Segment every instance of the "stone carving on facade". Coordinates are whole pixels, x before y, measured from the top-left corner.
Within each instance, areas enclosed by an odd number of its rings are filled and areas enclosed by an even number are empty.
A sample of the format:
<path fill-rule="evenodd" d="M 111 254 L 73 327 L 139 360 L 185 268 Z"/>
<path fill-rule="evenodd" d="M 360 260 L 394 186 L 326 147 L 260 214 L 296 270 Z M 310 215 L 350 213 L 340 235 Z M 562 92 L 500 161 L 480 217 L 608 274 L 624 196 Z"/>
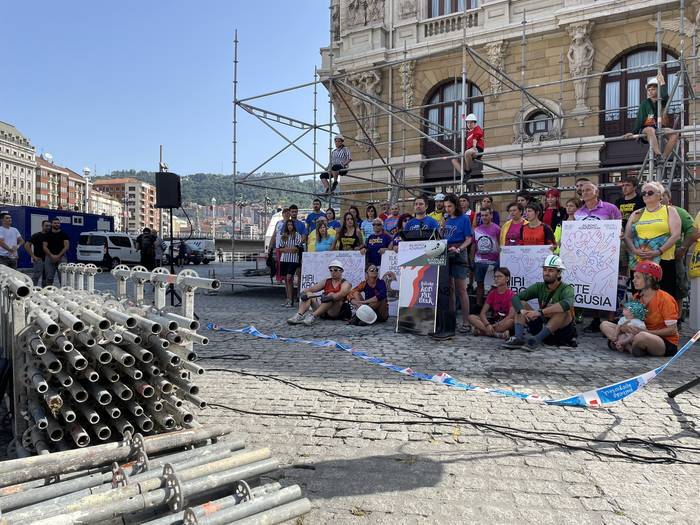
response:
<path fill-rule="evenodd" d="M 384 8 L 385 0 L 349 0 L 346 11 L 347 15 L 346 22 L 348 28 L 353 28 L 359 26 L 366 26 L 373 22 L 379 21 L 383 21 L 384 17 Z"/>
<path fill-rule="evenodd" d="M 684 19 L 683 30 L 683 34 L 685 37 L 692 38 L 698 30 L 700 23 L 700 10 L 699 8 L 695 20 L 695 24 L 686 18 Z M 681 29 L 680 18 L 661 21 L 661 28 L 671 33 L 680 35 Z M 649 24 L 655 28 L 657 27 L 656 17 L 648 21 Z M 697 55 L 697 50 L 700 49 L 700 40 L 698 40 L 695 51 Z"/>
<path fill-rule="evenodd" d="M 340 41 L 340 9 L 339 0 L 335 0 L 331 5 L 331 20 L 333 37 L 333 41 Z"/>
<path fill-rule="evenodd" d="M 417 11 L 416 0 L 404 0 L 400 3 L 399 12 L 399 18 L 402 20 L 414 17 L 417 15 Z"/>
<path fill-rule="evenodd" d="M 558 103 L 548 99 L 541 99 L 543 103 L 544 107 L 540 107 L 530 104 L 525 107 L 519 112 L 513 125 L 514 137 L 514 144 L 529 143 L 536 143 L 561 139 L 565 138 L 564 123 L 563 118 L 557 117 L 555 113 L 562 115 L 562 108 Z M 549 113 L 549 119 L 546 132 L 538 132 L 530 134 L 526 131 L 529 123 L 538 113 Z M 525 123 L 521 128 L 524 117 Z"/>
<path fill-rule="evenodd" d="M 412 60 L 413 61 L 407 61 L 401 64 L 399 68 L 401 79 L 401 86 L 403 94 L 403 104 L 406 109 L 413 107 L 414 97 L 414 74 L 416 62 Z"/>
<path fill-rule="evenodd" d="M 508 41 L 498 41 L 496 42 L 488 43 L 485 47 L 491 65 L 500 71 L 504 71 L 505 65 L 505 58 L 508 46 Z M 502 83 L 501 79 L 493 75 L 490 75 L 491 92 L 494 98 L 497 99 L 502 90 Z"/>
<path fill-rule="evenodd" d="M 355 114 L 361 123 L 364 130 L 358 127 L 355 139 L 361 143 L 365 143 L 365 149 L 369 150 L 370 146 L 367 142 L 367 135 L 373 141 L 379 140 L 380 135 L 377 129 L 378 119 L 377 108 L 373 103 L 362 98 L 354 96 L 351 102 Z M 382 90 L 381 77 L 379 72 L 375 71 L 368 71 L 355 74 L 348 77 L 349 84 L 359 90 L 365 95 L 370 97 L 377 98 L 381 95 Z"/>
<path fill-rule="evenodd" d="M 580 126 L 583 126 L 585 117 L 591 112 L 586 103 L 587 93 L 589 78 L 584 78 L 591 73 L 593 65 L 595 50 L 590 39 L 590 32 L 593 26 L 593 22 L 587 21 L 574 23 L 568 26 L 568 31 L 571 36 L 572 41 L 567 54 L 567 58 L 569 63 L 570 75 L 573 81 L 576 105 L 573 112 L 580 114 L 577 118 Z"/>

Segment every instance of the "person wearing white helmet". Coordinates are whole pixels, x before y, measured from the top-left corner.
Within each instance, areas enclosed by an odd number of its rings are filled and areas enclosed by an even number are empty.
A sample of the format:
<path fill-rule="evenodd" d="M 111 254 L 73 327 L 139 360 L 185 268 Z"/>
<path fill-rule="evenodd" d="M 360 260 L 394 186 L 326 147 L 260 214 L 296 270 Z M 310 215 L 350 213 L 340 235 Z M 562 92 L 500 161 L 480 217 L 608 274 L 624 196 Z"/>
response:
<path fill-rule="evenodd" d="M 465 140 L 464 163 L 464 168 L 463 175 L 467 178 L 471 175 L 474 159 L 480 157 L 484 150 L 484 134 L 483 130 L 477 123 L 478 120 L 475 114 L 471 113 L 466 117 L 467 135 Z M 452 159 L 451 162 L 458 172 L 461 170 L 459 159 Z"/>
<path fill-rule="evenodd" d="M 624 135 L 628 139 L 639 134 L 643 135 L 640 140 L 648 143 L 654 154 L 657 162 L 664 162 L 668 159 L 678 140 L 678 134 L 671 129 L 667 114 L 663 113 L 661 119 L 663 132 L 666 139 L 666 143 L 662 156 L 657 136 L 657 120 L 658 98 L 660 94 L 662 108 L 666 107 L 669 99 L 667 86 L 663 75 L 659 75 L 648 80 L 646 86 L 647 98 L 642 101 L 637 112 L 637 117 L 633 131 Z"/>
<path fill-rule="evenodd" d="M 351 316 L 351 311 L 346 299 L 352 288 L 350 282 L 343 278 L 344 266 L 340 260 L 336 259 L 331 261 L 329 265 L 330 277 L 303 290 L 300 296 L 300 301 L 297 313 L 286 321 L 290 324 L 301 324 L 310 325 L 314 323 L 317 318 L 329 319 L 333 320 L 340 319 L 349 320 Z"/>
<path fill-rule="evenodd" d="M 427 215 L 432 218 L 442 227 L 444 223 L 445 219 L 445 214 L 444 203 L 446 196 L 442 193 L 438 193 L 433 197 L 435 207 L 434 211 Z"/>
<path fill-rule="evenodd" d="M 559 346 L 577 346 L 576 340 L 577 334 L 574 319 L 574 290 L 573 286 L 562 281 L 562 272 L 566 269 L 560 257 L 556 255 L 548 255 L 543 262 L 543 282 L 536 283 L 514 296 L 512 300 L 512 304 L 515 314 L 515 335 L 507 340 L 503 348 L 522 348 L 528 350 L 536 350 L 542 343 Z M 534 309 L 527 303 L 531 300 L 538 300 L 538 310 Z M 525 337 L 526 328 L 530 335 Z"/>
<path fill-rule="evenodd" d="M 343 135 L 338 135 L 334 137 L 335 148 L 331 153 L 331 160 L 326 172 L 321 173 L 320 178 L 326 193 L 332 193 L 337 187 L 339 175 L 345 175 L 348 171 L 348 166 L 352 160 L 350 151 L 345 145 Z M 331 175 L 333 179 L 332 185 L 330 182 Z"/>

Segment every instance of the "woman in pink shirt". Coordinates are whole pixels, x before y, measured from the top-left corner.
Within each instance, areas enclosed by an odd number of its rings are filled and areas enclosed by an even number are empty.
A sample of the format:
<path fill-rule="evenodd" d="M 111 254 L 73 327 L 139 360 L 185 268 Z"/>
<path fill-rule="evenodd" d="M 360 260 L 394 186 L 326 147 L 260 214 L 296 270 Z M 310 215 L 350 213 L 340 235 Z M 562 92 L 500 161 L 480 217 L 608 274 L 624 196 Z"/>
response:
<path fill-rule="evenodd" d="M 489 292 L 479 315 L 469 315 L 469 323 L 473 328 L 474 334 L 480 336 L 496 337 L 507 340 L 510 331 L 514 326 L 515 314 L 511 302 L 515 293 L 508 286 L 510 275 L 508 268 L 500 267 L 494 271 L 494 286 Z"/>

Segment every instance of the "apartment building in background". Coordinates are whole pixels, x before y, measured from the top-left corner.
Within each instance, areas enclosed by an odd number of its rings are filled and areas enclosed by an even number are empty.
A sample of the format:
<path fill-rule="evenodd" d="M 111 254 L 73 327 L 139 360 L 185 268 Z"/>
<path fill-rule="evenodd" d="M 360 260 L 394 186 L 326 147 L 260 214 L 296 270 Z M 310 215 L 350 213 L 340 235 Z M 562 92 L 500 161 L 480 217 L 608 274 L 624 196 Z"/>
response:
<path fill-rule="evenodd" d="M 31 142 L 11 124 L 0 121 L 0 200 L 3 204 L 24 205 L 35 205 L 35 175 L 36 171 L 35 154 L 35 149 Z"/>
<path fill-rule="evenodd" d="M 114 218 L 114 231 L 123 231 L 124 209 L 122 201 L 106 193 L 97 190 L 92 187 L 89 194 L 89 213 L 101 215 L 109 216 Z"/>
<path fill-rule="evenodd" d="M 123 204 L 122 230 L 132 233 L 139 233 L 146 227 L 154 230 L 161 231 L 161 210 L 155 208 L 156 198 L 156 191 L 155 186 L 132 178 L 119 178 L 115 179 L 98 179 L 93 181 L 92 189 L 106 194 L 116 199 Z"/>

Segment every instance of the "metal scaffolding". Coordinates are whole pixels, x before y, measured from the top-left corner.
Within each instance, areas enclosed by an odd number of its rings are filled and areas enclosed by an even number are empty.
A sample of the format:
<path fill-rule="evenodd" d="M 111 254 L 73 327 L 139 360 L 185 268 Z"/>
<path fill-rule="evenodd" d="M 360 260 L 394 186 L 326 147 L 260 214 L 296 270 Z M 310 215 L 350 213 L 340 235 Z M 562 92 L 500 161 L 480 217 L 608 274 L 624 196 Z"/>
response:
<path fill-rule="evenodd" d="M 328 70 L 322 73 L 314 69 L 314 81 L 238 99 L 238 35 L 234 37 L 233 84 L 233 197 L 235 206 L 238 184 L 273 189 L 326 199 L 330 207 L 345 202 L 366 204 L 378 200 L 359 196 L 379 194 L 390 195 L 394 201 L 406 200 L 407 195 L 429 194 L 438 187 L 479 196 L 487 183 L 515 182 L 513 190 L 494 192 L 490 194 L 512 194 L 526 186 L 539 184 L 541 191 L 551 186 L 540 179 L 554 179 L 560 189 L 573 189 L 558 185 L 559 178 L 589 175 L 604 175 L 612 172 L 637 171 L 642 178 L 680 183 L 683 202 L 685 198 L 685 184 L 697 182 L 691 169 L 698 165 L 697 148 L 692 147 L 692 160 L 688 160 L 683 137 L 679 141 L 679 152 L 674 156 L 670 179 L 653 162 L 652 151 L 642 164 L 608 167 L 600 166 L 567 171 L 562 161 L 563 151 L 570 146 L 600 145 L 630 139 L 626 137 L 596 137 L 565 144 L 561 131 L 556 140 L 533 143 L 535 147 L 525 147 L 526 127 L 535 120 L 526 120 L 526 103 L 561 123 L 560 130 L 566 120 L 581 117 L 580 113 L 563 111 L 563 90 L 566 83 L 584 79 L 603 78 L 611 72 L 602 71 L 564 79 L 564 51 L 560 53 L 558 80 L 527 84 L 525 53 L 528 23 L 524 11 L 520 44 L 520 79 L 516 81 L 473 49 L 467 42 L 466 26 L 467 10 L 463 12 L 462 41 L 458 46 L 431 53 L 431 59 L 462 51 L 461 70 L 454 83 L 461 81 L 461 88 L 459 128 L 454 125 L 450 128 L 429 120 L 424 114 L 437 103 L 407 106 L 393 101 L 393 73 L 396 68 L 416 58 L 409 57 L 404 44 L 403 58 L 380 65 L 340 72 L 334 72 L 334 48 L 337 43 L 333 20 L 333 0 L 329 6 L 329 25 Z M 490 162 L 488 148 L 478 162 L 498 174 L 465 181 L 463 177 L 467 103 L 477 97 L 467 94 L 467 58 L 481 71 L 498 80 L 502 87 L 498 93 L 483 93 L 478 97 L 483 100 L 511 93 L 520 94 L 519 141 L 510 148 L 499 147 L 499 153 L 517 153 L 520 158 L 519 170 L 513 171 Z M 357 128 L 363 139 L 345 136 L 345 140 L 368 150 L 368 166 L 349 171 L 342 179 L 369 182 L 369 187 L 326 194 L 277 188 L 270 183 L 286 178 L 318 176 L 327 170 L 327 159 L 333 147 L 333 134 L 346 126 Z M 661 107 L 661 95 L 657 114 L 661 115 L 673 103 L 675 90 L 680 88 L 680 133 L 697 137 L 698 125 L 693 80 L 697 78 L 696 33 L 692 37 L 692 53 L 686 57 L 684 26 L 685 0 L 679 0 L 680 18 L 680 47 L 678 59 L 663 60 L 661 10 L 657 9 L 656 30 L 657 74 L 667 65 L 679 65 L 680 69 L 670 91 L 666 107 Z M 284 141 L 284 145 L 247 174 L 238 176 L 237 142 L 238 108 L 256 119 Z M 313 88 L 312 123 L 265 109 L 250 102 L 304 88 Z M 459 182 L 454 169 L 452 179 L 406 185 L 405 169 L 409 166 L 460 158 Z M 248 178 L 289 148 L 294 149 L 313 163 L 311 172 Z M 389 86 L 387 101 L 364 91 L 349 81 L 353 75 L 378 69 L 387 70 Z M 373 107 L 373 118 L 388 118 L 388 139 L 376 142 L 352 106 L 353 100 Z M 527 174 L 525 166 L 525 156 L 551 149 L 558 152 L 558 169 L 551 171 Z M 416 141 L 430 142 L 444 152 L 444 156 L 407 160 L 407 145 Z M 318 84 L 323 84 L 328 93 L 329 122 L 318 122 Z M 559 107 L 556 111 L 535 93 L 551 85 L 559 85 Z M 328 153 L 320 163 L 317 149 L 319 132 L 328 134 Z M 593 119 L 613 110 L 622 113 L 629 108 L 620 106 L 615 108 L 607 107 L 589 111 L 586 116 Z M 299 140 L 312 133 L 313 148 L 311 155 L 298 145 Z M 334 101 L 351 115 L 347 120 L 334 119 Z M 375 181 L 375 167 L 388 174 L 385 181 Z M 685 126 L 687 103 L 692 104 L 691 125 Z M 279 129 L 277 125 L 302 132 L 292 137 Z M 235 213 L 232 213 L 232 248 L 235 252 Z M 514 125 L 507 123 L 483 128 L 486 132 Z M 452 148 L 439 139 L 441 135 L 453 137 Z M 662 142 L 663 134 L 659 117 L 657 135 Z M 638 70 L 638 66 L 627 69 L 616 69 L 615 73 Z M 400 124 L 400 137 L 394 137 L 396 123 Z M 692 80 L 686 63 L 692 60 Z M 406 100 L 406 86 L 404 82 L 402 103 Z M 406 137 L 407 129 L 414 133 L 414 137 Z M 356 172 L 370 173 L 370 178 Z M 678 164 L 680 175 L 674 175 Z M 400 147 L 400 155 L 393 147 Z"/>

